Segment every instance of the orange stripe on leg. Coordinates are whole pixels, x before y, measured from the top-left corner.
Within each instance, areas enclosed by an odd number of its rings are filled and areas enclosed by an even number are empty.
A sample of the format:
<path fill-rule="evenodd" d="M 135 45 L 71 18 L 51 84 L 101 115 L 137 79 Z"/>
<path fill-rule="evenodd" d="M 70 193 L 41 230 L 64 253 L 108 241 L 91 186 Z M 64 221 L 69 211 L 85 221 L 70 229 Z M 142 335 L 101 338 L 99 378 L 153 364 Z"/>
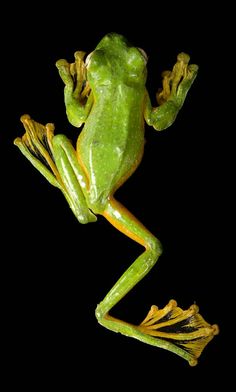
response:
<path fill-rule="evenodd" d="M 146 248 L 148 247 L 148 243 L 145 240 L 145 239 L 139 236 L 132 231 L 127 228 L 127 225 L 123 224 L 122 220 L 120 220 L 116 217 L 112 215 L 106 210 L 102 214 L 114 227 L 127 236 L 138 243 Z M 130 213 L 130 211 L 123 206 L 123 205 L 113 198 L 110 198 L 110 203 L 115 210 L 122 216 L 128 217 L 131 220 L 138 224 L 141 229 L 145 231 L 147 235 L 151 235 L 151 234 L 146 228 L 134 215 Z"/>

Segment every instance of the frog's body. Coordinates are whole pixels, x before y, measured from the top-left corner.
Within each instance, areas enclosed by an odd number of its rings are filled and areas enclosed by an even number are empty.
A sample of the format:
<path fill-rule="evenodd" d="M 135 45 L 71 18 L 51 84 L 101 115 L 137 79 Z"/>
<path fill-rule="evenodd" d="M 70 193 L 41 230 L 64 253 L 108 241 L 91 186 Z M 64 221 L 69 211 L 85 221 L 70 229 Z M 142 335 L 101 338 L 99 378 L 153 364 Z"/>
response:
<path fill-rule="evenodd" d="M 134 172 L 142 157 L 144 141 L 144 122 L 143 111 L 145 95 L 146 69 L 146 62 L 141 52 L 135 48 L 130 48 L 123 37 L 112 35 L 104 38 L 96 48 L 93 56 L 88 64 L 88 81 L 92 91 L 94 101 L 91 111 L 77 142 L 77 156 L 87 175 L 89 183 L 89 200 L 92 209 L 103 210 L 109 196 Z M 136 64 L 138 59 L 138 68 L 125 65 L 131 60 Z M 140 70 L 144 73 L 142 78 L 135 77 Z"/>
<path fill-rule="evenodd" d="M 128 87 L 124 85 L 119 85 L 104 94 L 99 92 L 95 98 L 95 102 L 90 114 L 89 120 L 84 127 L 78 139 L 77 146 L 78 161 L 82 164 L 87 175 L 89 184 L 89 200 L 93 207 L 99 209 L 106 204 L 108 198 L 133 172 L 141 160 L 143 152 L 144 128 L 144 122 L 141 116 L 141 108 L 143 104 L 143 97 L 140 95 L 137 100 L 132 100 L 132 87 Z M 110 102 L 118 110 L 111 113 L 107 110 Z M 104 165 L 98 165 L 98 162 L 104 162 Z"/>
<path fill-rule="evenodd" d="M 144 120 L 158 130 L 165 129 L 173 123 L 197 74 L 197 65 L 188 65 L 189 57 L 183 53 L 179 54 L 177 61 L 172 71 L 166 71 L 163 75 L 163 88 L 157 95 L 159 106 L 153 109 L 146 88 L 147 70 L 146 66 L 147 58 L 143 51 L 130 45 L 123 36 L 113 33 L 105 36 L 83 63 L 84 52 L 75 52 L 75 63 L 70 64 L 65 60 L 59 60 L 56 65 L 65 84 L 65 101 L 67 116 L 72 125 L 80 127 L 84 122 L 84 126 L 78 138 L 75 151 L 70 141 L 63 135 L 54 135 L 52 124 L 42 125 L 32 120 L 26 115 L 21 117 L 27 133 L 21 138 L 16 138 L 15 143 L 36 168 L 47 178 L 50 183 L 61 190 L 80 223 L 95 222 L 97 214 L 103 215 L 113 226 L 143 246 L 145 250 L 124 273 L 96 309 L 96 316 L 100 324 L 111 330 L 133 337 L 149 344 L 167 349 L 188 360 L 191 365 L 195 365 L 199 356 L 206 345 L 218 331 L 218 327 L 207 323 L 199 314 L 197 306 L 193 304 L 186 312 L 178 307 L 173 299 L 162 309 L 152 306 L 147 316 L 140 325 L 132 325 L 111 316 L 108 311 L 150 271 L 162 252 L 160 242 L 123 206 L 114 197 L 114 193 L 136 169 L 142 158 L 144 142 Z"/>

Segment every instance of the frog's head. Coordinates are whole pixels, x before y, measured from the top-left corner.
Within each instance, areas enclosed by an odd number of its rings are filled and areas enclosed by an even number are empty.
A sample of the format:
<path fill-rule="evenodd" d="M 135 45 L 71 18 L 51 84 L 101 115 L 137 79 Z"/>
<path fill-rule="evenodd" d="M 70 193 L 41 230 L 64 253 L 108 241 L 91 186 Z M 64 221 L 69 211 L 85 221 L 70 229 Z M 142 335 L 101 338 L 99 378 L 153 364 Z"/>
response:
<path fill-rule="evenodd" d="M 94 51 L 88 55 L 86 60 L 87 76 L 88 80 L 91 85 L 97 84 L 98 85 L 107 85 L 124 82 L 128 85 L 145 85 L 147 74 L 146 68 L 147 56 L 143 50 L 133 46 L 121 35 L 114 33 L 109 33 L 99 43 Z"/>

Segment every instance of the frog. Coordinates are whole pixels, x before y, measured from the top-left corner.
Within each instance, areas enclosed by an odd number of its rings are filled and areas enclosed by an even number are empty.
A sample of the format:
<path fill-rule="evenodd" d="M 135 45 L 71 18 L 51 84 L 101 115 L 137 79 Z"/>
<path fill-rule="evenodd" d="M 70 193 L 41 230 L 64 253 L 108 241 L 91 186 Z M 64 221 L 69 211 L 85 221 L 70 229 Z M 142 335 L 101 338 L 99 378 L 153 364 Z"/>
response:
<path fill-rule="evenodd" d="M 95 313 L 98 323 L 107 329 L 138 340 L 149 345 L 167 350 L 186 360 L 192 366 L 196 365 L 204 348 L 219 332 L 218 324 L 209 324 L 200 314 L 198 307 L 195 303 L 185 310 L 179 307 L 173 298 L 162 308 L 152 305 L 146 316 L 139 324 L 128 322 L 111 315 L 112 308 L 148 274 L 162 254 L 162 245 L 158 238 L 153 234 L 122 204 L 115 198 L 115 193 L 135 171 L 141 162 L 144 152 L 146 126 L 152 127 L 158 132 L 166 129 L 172 125 L 184 103 L 189 90 L 198 74 L 198 65 L 189 63 L 191 57 L 184 52 L 179 53 L 173 68 L 162 73 L 162 87 L 157 90 L 156 103 L 153 107 L 147 88 L 147 67 L 148 57 L 144 50 L 131 44 L 122 34 L 112 32 L 105 35 L 92 52 L 87 55 L 84 51 L 75 51 L 73 63 L 61 58 L 55 63 L 64 86 L 64 100 L 67 118 L 72 126 L 80 129 L 76 144 L 60 132 L 55 135 L 55 127 L 53 123 L 42 124 L 32 119 L 27 113 L 20 117 L 26 132 L 21 137 L 17 137 L 13 142 L 38 171 L 55 187 L 61 191 L 78 221 L 82 224 L 95 222 L 100 214 L 116 229 L 143 247 L 143 251 L 121 276 L 101 302 L 97 306 Z"/>

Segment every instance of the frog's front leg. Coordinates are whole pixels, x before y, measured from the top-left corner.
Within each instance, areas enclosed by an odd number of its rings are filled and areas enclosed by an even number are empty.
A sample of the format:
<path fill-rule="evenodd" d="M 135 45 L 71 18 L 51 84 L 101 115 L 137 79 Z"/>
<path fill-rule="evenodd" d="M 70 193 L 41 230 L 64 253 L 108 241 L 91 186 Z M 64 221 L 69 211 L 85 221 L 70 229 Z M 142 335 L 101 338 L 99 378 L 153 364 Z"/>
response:
<path fill-rule="evenodd" d="M 188 64 L 190 59 L 188 55 L 184 53 L 180 53 L 177 57 L 177 62 L 174 66 L 172 71 L 165 71 L 162 73 L 163 79 L 163 88 L 158 91 L 157 96 L 158 107 L 152 108 L 149 96 L 147 94 L 144 114 L 147 124 L 154 127 L 156 130 L 160 131 L 165 129 L 173 123 L 186 98 L 188 92 L 197 75 L 198 70 L 198 66 L 194 64 Z"/>
<path fill-rule="evenodd" d="M 109 311 L 147 274 L 157 261 L 162 252 L 160 242 L 126 209 L 118 202 L 113 198 L 111 198 L 102 214 L 112 225 L 129 237 L 143 246 L 145 250 L 124 273 L 104 299 L 97 307 L 96 312 L 96 316 L 100 324 L 109 329 L 137 339 L 145 343 L 172 351 L 188 361 L 191 366 L 196 365 L 197 359 L 206 345 L 218 331 L 218 326 L 208 324 L 198 312 L 198 307 L 194 304 L 187 310 L 183 310 L 177 306 L 176 301 L 172 300 L 162 309 L 152 306 L 146 317 L 140 325 L 134 325 L 120 320 L 109 315 Z"/>
<path fill-rule="evenodd" d="M 16 138 L 14 142 L 25 156 L 42 175 L 54 186 L 61 190 L 73 212 L 80 223 L 94 222 L 97 218 L 90 210 L 87 205 L 86 194 L 87 196 L 87 181 L 86 176 L 77 159 L 75 151 L 70 141 L 64 135 L 60 134 L 54 136 L 54 128 L 53 124 L 46 124 L 45 126 L 31 119 L 29 115 L 22 115 L 21 120 L 26 131 L 22 138 Z"/>
<path fill-rule="evenodd" d="M 58 60 L 56 63 L 59 73 L 65 85 L 64 92 L 64 98 L 66 109 L 68 119 L 72 125 L 76 127 L 80 127 L 85 121 L 90 111 L 93 101 L 93 95 L 90 88 L 86 78 L 86 71 L 85 64 L 83 60 L 85 52 L 80 51 L 76 51 L 74 57 L 75 55 L 75 62 L 70 64 L 64 59 Z"/>

